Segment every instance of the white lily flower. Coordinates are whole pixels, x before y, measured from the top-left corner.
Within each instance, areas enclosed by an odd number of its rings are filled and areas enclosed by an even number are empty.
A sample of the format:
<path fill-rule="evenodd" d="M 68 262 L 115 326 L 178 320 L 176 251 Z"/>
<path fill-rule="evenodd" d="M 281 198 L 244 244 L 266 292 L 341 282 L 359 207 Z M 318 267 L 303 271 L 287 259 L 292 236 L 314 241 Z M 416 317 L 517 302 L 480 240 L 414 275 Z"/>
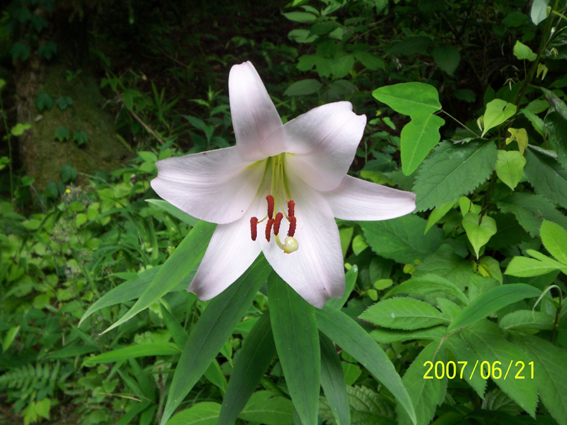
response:
<path fill-rule="evenodd" d="M 351 102 L 335 102 L 318 107 L 288 122 L 284 125 L 257 72 L 250 62 L 232 66 L 229 77 L 230 106 L 237 146 L 156 161 L 158 176 L 150 183 L 157 194 L 178 208 L 199 219 L 218 224 L 204 257 L 188 290 L 196 293 L 200 300 L 211 299 L 223 291 L 244 273 L 262 251 L 276 273 L 310 304 L 321 309 L 327 299 L 342 296 L 345 288 L 344 268 L 338 228 L 334 218 L 368 221 L 392 219 L 412 212 L 415 208 L 415 195 L 348 176 L 347 172 L 352 162 L 366 124 L 366 116 L 353 114 Z M 282 240 L 284 231 L 288 236 Z"/>

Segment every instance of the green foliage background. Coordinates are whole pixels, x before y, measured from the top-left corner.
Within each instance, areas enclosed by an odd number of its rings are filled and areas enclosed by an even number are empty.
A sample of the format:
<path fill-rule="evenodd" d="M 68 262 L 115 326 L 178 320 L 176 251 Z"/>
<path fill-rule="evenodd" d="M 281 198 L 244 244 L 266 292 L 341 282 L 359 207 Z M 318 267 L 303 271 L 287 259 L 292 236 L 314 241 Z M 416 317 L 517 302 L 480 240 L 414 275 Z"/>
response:
<path fill-rule="evenodd" d="M 250 59 L 256 66 L 284 121 L 325 103 L 346 99 L 370 119 L 350 173 L 370 181 L 415 192 L 417 213 L 387 222 L 339 222 L 348 293 L 307 318 L 321 333 L 301 336 L 316 342 L 308 347 L 321 365 L 321 398 L 294 405 L 298 413 L 317 410 L 319 424 L 411 424 L 385 364 L 400 376 L 415 409 L 418 424 L 498 424 L 508 421 L 530 424 L 567 424 L 567 109 L 566 102 L 567 24 L 565 1 L 352 0 L 236 1 L 93 1 L 13 0 L 0 19 L 0 92 L 2 120 L 0 162 L 0 423 L 164 424 L 262 423 L 272 425 L 301 423 L 290 396 L 293 378 L 282 375 L 288 358 L 280 360 L 275 351 L 289 336 L 274 299 L 292 299 L 294 294 L 270 276 L 270 299 L 265 284 L 271 271 L 262 258 L 224 294 L 207 303 L 186 292 L 215 226 L 198 221 L 159 199 L 149 186 L 158 159 L 234 145 L 226 85 L 230 66 Z M 60 179 L 40 188 L 21 166 L 18 137 L 40 124 L 16 120 L 18 70 L 33 62 L 47 69 L 64 66 L 66 83 L 79 85 L 87 73 L 101 89 L 104 109 L 114 117 L 116 138 L 133 156 L 117 170 L 86 174 L 73 162 L 60 168 Z M 94 131 L 73 124 L 75 100 L 49 87 L 37 89 L 34 115 L 55 109 L 68 124 L 53 129 L 52 141 L 87 148 Z M 55 30 L 58 20 L 81 23 L 88 31 L 88 62 L 74 60 Z"/>

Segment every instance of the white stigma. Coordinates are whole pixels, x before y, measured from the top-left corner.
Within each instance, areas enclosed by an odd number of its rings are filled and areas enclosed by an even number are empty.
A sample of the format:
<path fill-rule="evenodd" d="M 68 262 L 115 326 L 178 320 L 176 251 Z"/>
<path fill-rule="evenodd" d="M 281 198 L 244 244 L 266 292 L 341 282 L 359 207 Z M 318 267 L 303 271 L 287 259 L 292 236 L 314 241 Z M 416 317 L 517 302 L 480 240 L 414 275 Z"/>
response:
<path fill-rule="evenodd" d="M 288 254 L 294 252 L 298 249 L 299 245 L 296 239 L 292 237 L 286 237 L 286 238 L 283 245 L 283 251 Z"/>

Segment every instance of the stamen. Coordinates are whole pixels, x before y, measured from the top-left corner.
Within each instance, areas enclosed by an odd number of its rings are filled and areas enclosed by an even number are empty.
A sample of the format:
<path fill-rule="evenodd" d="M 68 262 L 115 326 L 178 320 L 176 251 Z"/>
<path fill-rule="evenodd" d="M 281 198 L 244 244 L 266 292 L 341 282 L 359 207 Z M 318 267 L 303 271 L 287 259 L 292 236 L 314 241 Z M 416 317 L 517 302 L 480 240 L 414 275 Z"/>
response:
<path fill-rule="evenodd" d="M 272 195 L 268 195 L 267 194 L 266 199 L 268 203 L 268 216 L 270 219 L 273 218 L 274 208 L 274 199 Z"/>
<path fill-rule="evenodd" d="M 288 217 L 294 217 L 294 213 L 295 203 L 293 200 L 290 200 L 288 203 Z"/>
<path fill-rule="evenodd" d="M 273 228 L 274 230 L 274 234 L 277 235 L 279 234 L 280 226 L 281 222 L 283 218 L 283 214 L 280 212 L 279 211 L 276 215 Z"/>
<path fill-rule="evenodd" d="M 257 237 L 257 230 L 258 218 L 256 217 L 251 217 L 250 221 L 251 231 L 251 235 L 252 241 L 255 241 Z"/>
<path fill-rule="evenodd" d="M 296 217 L 294 216 L 290 216 L 289 219 L 289 227 L 287 236 L 289 237 L 293 237 L 296 229 Z"/>
<path fill-rule="evenodd" d="M 265 233 L 266 239 L 269 243 L 270 241 L 270 239 L 272 227 L 274 223 L 274 219 L 272 218 L 270 218 L 267 223 L 266 226 Z"/>

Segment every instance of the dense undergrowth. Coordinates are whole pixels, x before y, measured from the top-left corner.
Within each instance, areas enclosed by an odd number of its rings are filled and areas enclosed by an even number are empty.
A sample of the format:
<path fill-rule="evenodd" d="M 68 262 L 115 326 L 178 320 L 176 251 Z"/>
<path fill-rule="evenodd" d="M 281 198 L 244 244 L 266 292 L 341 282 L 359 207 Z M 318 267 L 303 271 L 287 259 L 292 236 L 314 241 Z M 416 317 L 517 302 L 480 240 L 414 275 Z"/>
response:
<path fill-rule="evenodd" d="M 230 66 L 250 59 L 258 69 L 284 121 L 324 103 L 347 99 L 369 122 L 352 167 L 352 175 L 417 193 L 417 214 L 391 221 L 371 223 L 338 222 L 348 282 L 353 290 L 343 312 L 359 321 L 390 358 L 416 406 L 418 422 L 484 424 L 513 422 L 567 424 L 567 309 L 565 305 L 567 262 L 567 141 L 565 1 L 494 1 L 296 0 L 290 3 L 232 2 L 97 2 L 89 26 L 93 72 L 106 100 L 104 108 L 115 117 L 116 131 L 133 156 L 121 169 L 84 176 L 70 163 L 60 170 L 61 179 L 40 190 L 19 166 L 16 138 L 35 124 L 16 121 L 12 64 L 38 54 L 47 62 L 57 59 L 57 49 L 36 40 L 52 22 L 37 22 L 37 9 L 64 8 L 59 2 L 15 0 L 4 15 L 2 97 L 3 143 L 0 153 L 0 398 L 2 423 L 154 424 L 160 421 L 183 345 L 208 304 L 186 292 L 192 273 L 160 299 L 116 329 L 102 333 L 129 310 L 197 221 L 158 199 L 148 183 L 157 175 L 155 160 L 234 145 L 226 85 Z M 206 371 L 168 423 L 216 423 L 225 391 L 243 343 L 268 309 L 264 287 Z M 409 423 L 393 397 L 345 347 L 337 349 L 346 384 L 352 424 Z M 279 360 L 274 356 L 238 423 L 293 424 L 293 409 Z M 37 113 L 51 108 L 70 109 L 74 100 L 39 91 L 36 103 Z M 61 127 L 53 136 L 57 143 L 89 144 L 88 135 Z M 321 424 L 341 421 L 323 393 L 318 416 Z M 482 373 L 463 377 L 462 361 L 468 374 L 477 360 L 486 363 Z M 203 245 L 187 260 L 192 270 L 205 251 Z M 82 69 L 68 69 L 68 78 L 80 81 Z M 499 379 L 510 363 L 515 380 Z M 428 106 L 421 110 L 409 104 L 416 99 Z M 80 7 L 76 5 L 73 19 L 80 19 Z M 424 83 L 390 87 L 400 83 Z"/>

